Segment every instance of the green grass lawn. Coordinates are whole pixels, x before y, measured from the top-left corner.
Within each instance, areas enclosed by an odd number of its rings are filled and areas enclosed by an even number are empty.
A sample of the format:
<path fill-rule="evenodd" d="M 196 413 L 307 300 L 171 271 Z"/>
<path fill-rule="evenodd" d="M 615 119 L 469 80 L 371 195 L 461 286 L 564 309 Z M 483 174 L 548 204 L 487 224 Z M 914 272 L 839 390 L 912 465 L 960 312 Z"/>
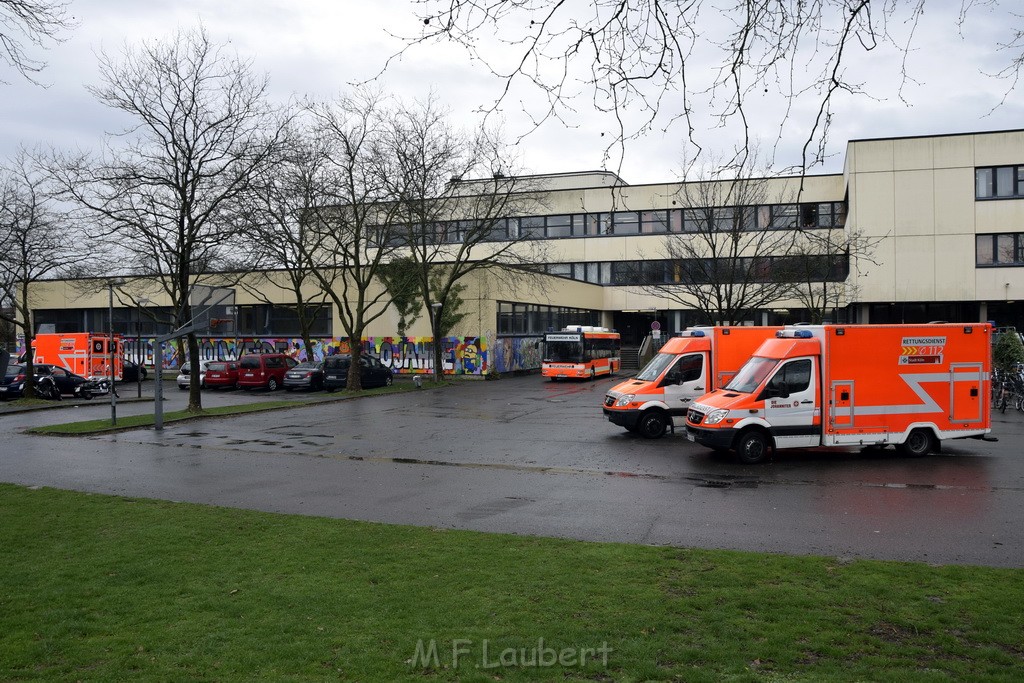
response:
<path fill-rule="evenodd" d="M 1020 570 L 859 561 L 592 543 L 374 524 L 0 485 L 0 680 L 292 680 L 627 681 L 631 680 L 740 681 L 783 680 L 960 681 L 1024 679 L 1024 575 Z"/>

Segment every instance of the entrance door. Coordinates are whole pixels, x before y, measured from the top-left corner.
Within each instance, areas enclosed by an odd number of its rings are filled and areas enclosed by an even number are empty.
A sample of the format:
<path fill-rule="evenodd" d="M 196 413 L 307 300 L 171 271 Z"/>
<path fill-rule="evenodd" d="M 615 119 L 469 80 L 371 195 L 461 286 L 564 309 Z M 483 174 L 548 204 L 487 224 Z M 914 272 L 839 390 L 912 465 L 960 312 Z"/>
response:
<path fill-rule="evenodd" d="M 686 412 L 694 399 L 706 393 L 708 371 L 705 353 L 682 355 L 664 375 L 661 381 L 665 402 L 668 406 L 676 426 L 684 426 Z"/>
<path fill-rule="evenodd" d="M 620 333 L 621 343 L 624 347 L 638 347 L 641 343 L 651 332 L 651 323 L 656 320 L 660 322 L 663 336 L 669 327 L 667 318 L 657 316 L 653 310 L 649 312 L 614 312 L 613 317 L 613 326 Z"/>
<path fill-rule="evenodd" d="M 765 387 L 764 393 L 772 398 L 765 398 L 765 412 L 778 448 L 815 446 L 821 444 L 821 432 L 816 358 L 797 358 L 780 365 Z"/>

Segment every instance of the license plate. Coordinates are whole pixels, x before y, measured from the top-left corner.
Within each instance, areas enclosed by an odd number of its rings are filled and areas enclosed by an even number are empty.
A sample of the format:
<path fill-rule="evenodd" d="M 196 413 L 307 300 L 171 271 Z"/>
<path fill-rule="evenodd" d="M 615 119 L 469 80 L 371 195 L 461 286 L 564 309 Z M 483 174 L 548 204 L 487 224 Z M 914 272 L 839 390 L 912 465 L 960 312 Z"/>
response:
<path fill-rule="evenodd" d="M 0 388 L 0 392 L 7 392 L 8 388 L 5 386 L 1 387 Z"/>
<path fill-rule="evenodd" d="M 687 432 L 686 436 L 689 441 L 691 442 L 695 442 L 695 436 L 693 433 Z"/>

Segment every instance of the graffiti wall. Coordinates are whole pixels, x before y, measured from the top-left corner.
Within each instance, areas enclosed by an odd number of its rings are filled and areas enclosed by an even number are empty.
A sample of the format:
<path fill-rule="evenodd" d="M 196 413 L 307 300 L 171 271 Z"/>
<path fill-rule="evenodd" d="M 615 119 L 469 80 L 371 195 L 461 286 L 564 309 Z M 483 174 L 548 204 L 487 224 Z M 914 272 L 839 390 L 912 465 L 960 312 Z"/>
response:
<path fill-rule="evenodd" d="M 497 338 L 495 344 L 489 345 L 486 337 L 447 337 L 442 340 L 442 361 L 444 374 L 469 375 L 484 375 L 492 369 L 502 373 L 540 369 L 540 337 Z M 285 353 L 299 361 L 322 360 L 327 356 L 350 353 L 350 346 L 347 338 L 314 339 L 311 352 L 307 352 L 301 339 L 293 338 L 199 338 L 200 358 L 206 360 L 234 360 L 247 353 Z M 403 374 L 432 374 L 433 362 L 433 341 L 431 337 L 371 337 L 362 339 L 362 352 L 375 357 L 395 372 Z M 150 367 L 156 366 L 155 344 L 153 339 L 124 337 L 125 357 Z M 176 369 L 180 364 L 176 344 L 164 344 L 162 361 L 165 369 Z M 19 339 L 19 356 L 24 352 L 23 339 Z"/>
<path fill-rule="evenodd" d="M 199 338 L 200 358 L 204 360 L 234 360 L 247 353 L 284 353 L 299 361 L 322 360 L 328 356 L 349 353 L 351 349 L 347 338 L 316 339 L 308 352 L 300 338 L 241 338 L 237 339 Z M 433 339 L 429 337 L 369 337 L 362 340 L 362 352 L 377 358 L 397 374 L 424 374 L 433 372 Z M 447 337 L 442 340 L 442 361 L 444 374 L 484 375 L 489 369 L 487 343 L 483 337 Z M 141 359 L 144 365 L 155 366 L 154 340 L 126 338 L 124 344 L 126 357 L 132 360 Z M 176 369 L 180 364 L 176 344 L 166 344 L 163 349 L 163 368 Z"/>
<path fill-rule="evenodd" d="M 538 370 L 541 366 L 541 337 L 503 337 L 497 339 L 490 349 L 489 358 L 498 372 L 505 373 L 520 371 Z"/>

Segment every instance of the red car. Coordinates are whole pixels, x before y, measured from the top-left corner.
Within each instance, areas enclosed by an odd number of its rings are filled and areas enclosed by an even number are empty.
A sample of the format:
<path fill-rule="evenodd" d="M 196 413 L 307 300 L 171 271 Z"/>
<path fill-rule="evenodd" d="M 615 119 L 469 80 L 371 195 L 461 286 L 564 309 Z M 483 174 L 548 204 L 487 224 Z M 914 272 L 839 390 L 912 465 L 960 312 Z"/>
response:
<path fill-rule="evenodd" d="M 215 361 L 209 363 L 204 380 L 206 388 L 237 388 L 239 376 L 239 369 L 237 361 Z"/>
<path fill-rule="evenodd" d="M 269 353 L 265 354 L 245 354 L 238 361 L 239 371 L 238 386 L 244 389 L 265 388 L 270 391 L 274 391 L 283 385 L 285 373 L 298 364 L 296 360 L 287 355 L 276 353 Z"/>

